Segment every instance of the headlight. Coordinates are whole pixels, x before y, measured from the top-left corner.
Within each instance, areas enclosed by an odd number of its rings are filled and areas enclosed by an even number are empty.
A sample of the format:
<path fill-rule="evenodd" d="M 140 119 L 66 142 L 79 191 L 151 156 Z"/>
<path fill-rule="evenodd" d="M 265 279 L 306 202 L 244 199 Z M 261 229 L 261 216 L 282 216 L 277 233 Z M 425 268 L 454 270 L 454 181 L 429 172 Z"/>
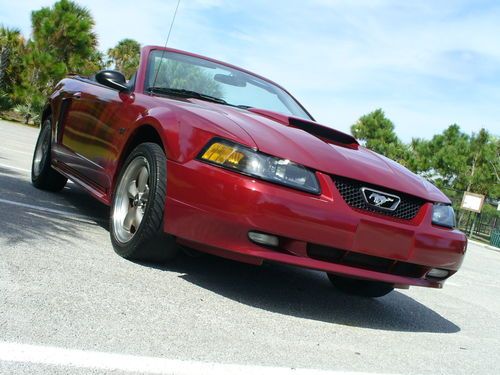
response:
<path fill-rule="evenodd" d="M 244 174 L 274 183 L 315 194 L 320 194 L 320 188 L 314 172 L 303 166 L 292 162 L 288 160 L 276 158 L 253 150 L 247 147 L 226 140 L 216 139 L 210 142 L 202 151 L 198 157 L 202 161 Z"/>
<path fill-rule="evenodd" d="M 433 205 L 432 223 L 436 225 L 452 228 L 455 227 L 455 214 L 453 209 L 450 205 L 440 204 L 442 203 L 437 203 Z"/>

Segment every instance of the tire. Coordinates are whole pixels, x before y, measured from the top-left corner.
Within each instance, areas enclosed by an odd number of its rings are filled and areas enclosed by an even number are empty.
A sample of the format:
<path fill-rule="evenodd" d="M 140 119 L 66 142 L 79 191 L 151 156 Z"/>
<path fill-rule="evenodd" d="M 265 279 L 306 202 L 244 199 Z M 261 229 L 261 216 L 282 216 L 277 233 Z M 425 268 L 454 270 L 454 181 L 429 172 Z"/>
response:
<path fill-rule="evenodd" d="M 347 294 L 354 295 L 367 298 L 375 298 L 384 296 L 391 292 L 394 288 L 392 284 L 382 282 L 365 280 L 349 278 L 327 273 L 327 275 L 330 281 L 334 286 L 336 288 L 342 292 Z"/>
<path fill-rule="evenodd" d="M 131 260 L 157 262 L 162 262 L 173 259 L 177 255 L 178 249 L 174 238 L 163 233 L 163 218 L 166 195 L 166 157 L 161 147 L 154 143 L 143 143 L 136 147 L 126 160 L 118 178 L 113 196 L 110 219 L 110 235 L 115 252 L 122 257 Z"/>
<path fill-rule="evenodd" d="M 51 122 L 48 118 L 43 124 L 36 144 L 32 162 L 31 175 L 31 179 L 33 186 L 39 189 L 56 192 L 63 189 L 67 182 L 68 179 L 52 168 L 51 163 Z"/>

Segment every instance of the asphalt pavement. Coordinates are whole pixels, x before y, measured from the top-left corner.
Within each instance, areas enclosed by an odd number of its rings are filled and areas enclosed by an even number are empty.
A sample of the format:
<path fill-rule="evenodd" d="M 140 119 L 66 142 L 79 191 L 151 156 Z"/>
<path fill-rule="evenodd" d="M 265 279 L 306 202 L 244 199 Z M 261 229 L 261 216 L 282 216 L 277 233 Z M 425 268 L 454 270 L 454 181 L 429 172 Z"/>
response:
<path fill-rule="evenodd" d="M 396 291 L 380 299 L 370 300 L 344 295 L 332 288 L 325 274 L 271 263 L 256 267 L 209 256 L 198 258 L 181 257 L 167 265 L 133 263 L 117 256 L 111 246 L 108 229 L 108 208 L 95 201 L 71 182 L 58 194 L 39 191 L 31 186 L 29 171 L 38 129 L 0 121 L 0 374 L 174 373 L 313 374 L 327 370 L 337 375 L 346 372 L 381 374 L 492 374 L 500 372 L 500 253 L 471 243 L 462 269 L 450 279 L 442 290 L 417 288 Z"/>

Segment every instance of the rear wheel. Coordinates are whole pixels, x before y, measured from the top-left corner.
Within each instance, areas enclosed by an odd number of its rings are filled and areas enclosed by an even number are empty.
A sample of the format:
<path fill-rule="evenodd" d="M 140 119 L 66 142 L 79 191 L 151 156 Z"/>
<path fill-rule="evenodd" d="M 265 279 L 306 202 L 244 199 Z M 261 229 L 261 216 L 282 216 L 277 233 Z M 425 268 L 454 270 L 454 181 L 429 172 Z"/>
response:
<path fill-rule="evenodd" d="M 335 288 L 345 293 L 358 296 L 370 298 L 375 298 L 384 296 L 391 292 L 394 288 L 392 284 L 382 282 L 365 280 L 349 278 L 327 273 L 328 278 Z"/>
<path fill-rule="evenodd" d="M 62 175 L 51 167 L 51 122 L 48 118 L 43 124 L 36 144 L 32 163 L 31 174 L 31 179 L 32 183 L 36 188 L 55 192 L 63 189 L 68 179 Z"/>
<path fill-rule="evenodd" d="M 143 143 L 134 150 L 127 159 L 117 181 L 116 187 L 113 198 L 110 221 L 110 234 L 113 246 L 117 254 L 127 259 L 147 261 L 166 261 L 176 256 L 178 250 L 174 238 L 163 233 L 163 213 L 166 195 L 166 157 L 161 147 L 154 143 Z"/>

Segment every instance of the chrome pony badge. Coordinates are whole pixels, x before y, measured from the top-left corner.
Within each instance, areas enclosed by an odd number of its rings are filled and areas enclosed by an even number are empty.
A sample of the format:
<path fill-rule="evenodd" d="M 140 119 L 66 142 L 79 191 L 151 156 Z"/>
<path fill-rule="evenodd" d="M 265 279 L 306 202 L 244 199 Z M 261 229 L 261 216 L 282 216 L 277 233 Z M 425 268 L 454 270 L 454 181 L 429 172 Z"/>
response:
<path fill-rule="evenodd" d="M 361 189 L 364 200 L 365 199 L 366 203 L 377 208 L 384 210 L 390 211 L 394 211 L 398 206 L 401 201 L 400 197 L 372 189 L 363 187 Z"/>

